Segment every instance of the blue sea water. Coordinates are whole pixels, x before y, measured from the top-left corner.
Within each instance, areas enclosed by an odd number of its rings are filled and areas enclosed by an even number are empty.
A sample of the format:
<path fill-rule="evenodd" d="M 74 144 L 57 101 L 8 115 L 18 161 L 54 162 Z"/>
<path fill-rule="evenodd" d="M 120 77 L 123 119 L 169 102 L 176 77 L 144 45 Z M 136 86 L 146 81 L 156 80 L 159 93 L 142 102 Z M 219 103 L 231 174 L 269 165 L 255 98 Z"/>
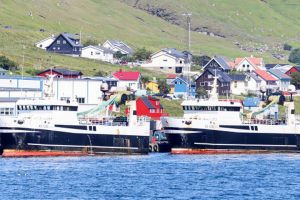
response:
<path fill-rule="evenodd" d="M 6 199 L 232 199 L 300 199 L 300 154 L 270 154 L 248 155 L 172 155 L 163 153 L 140 156 L 108 156 L 86 157 L 63 157 L 41 158 L 0 158 L 0 199 Z"/>

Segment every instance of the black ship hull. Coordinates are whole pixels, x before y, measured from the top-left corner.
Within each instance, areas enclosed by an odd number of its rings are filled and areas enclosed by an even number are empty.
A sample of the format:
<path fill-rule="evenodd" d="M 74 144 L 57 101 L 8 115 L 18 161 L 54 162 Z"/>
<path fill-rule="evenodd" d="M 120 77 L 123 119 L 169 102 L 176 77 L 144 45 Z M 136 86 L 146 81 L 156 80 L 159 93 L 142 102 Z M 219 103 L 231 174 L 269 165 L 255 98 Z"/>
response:
<path fill-rule="evenodd" d="M 148 154 L 149 136 L 127 135 L 114 135 L 110 133 L 105 134 L 93 133 L 89 134 L 85 133 L 74 133 L 48 130 L 26 129 L 18 129 L 16 130 L 12 129 L 8 131 L 0 133 L 0 153 L 3 157 L 18 156 L 58 156 L 87 155 L 110 154 Z"/>
<path fill-rule="evenodd" d="M 262 133 L 258 132 L 254 133 L 242 133 L 227 131 L 216 130 L 206 129 L 193 129 L 185 128 L 165 127 L 167 137 L 172 149 L 172 153 L 189 153 L 193 154 L 220 153 L 241 153 L 264 152 L 300 152 L 300 136 L 296 134 L 270 133 Z"/>

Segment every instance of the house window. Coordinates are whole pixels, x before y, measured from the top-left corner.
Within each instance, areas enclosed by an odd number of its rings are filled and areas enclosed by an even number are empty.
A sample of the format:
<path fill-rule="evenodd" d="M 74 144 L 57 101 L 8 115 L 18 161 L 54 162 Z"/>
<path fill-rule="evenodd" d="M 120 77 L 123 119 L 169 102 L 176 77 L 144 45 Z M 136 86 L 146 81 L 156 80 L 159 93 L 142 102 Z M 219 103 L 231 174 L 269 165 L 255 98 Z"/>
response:
<path fill-rule="evenodd" d="M 60 47 L 57 47 L 58 50 L 60 50 Z"/>
<path fill-rule="evenodd" d="M 244 63 L 243 65 L 244 69 L 246 66 Z"/>
<path fill-rule="evenodd" d="M 155 113 L 155 109 L 150 109 L 150 113 Z"/>
<path fill-rule="evenodd" d="M 177 81 L 173 82 L 176 84 L 177 84 Z"/>
<path fill-rule="evenodd" d="M 172 69 L 172 67 L 169 67 L 169 69 Z"/>
<path fill-rule="evenodd" d="M 60 44 L 60 40 L 57 40 L 57 44 Z"/>
<path fill-rule="evenodd" d="M 100 52 L 96 52 L 96 55 L 100 55 Z"/>
<path fill-rule="evenodd" d="M 85 98 L 83 97 L 77 97 L 77 99 L 76 99 L 78 103 L 85 103 Z"/>
<path fill-rule="evenodd" d="M 163 69 L 163 67 L 160 67 L 160 69 Z"/>
<path fill-rule="evenodd" d="M 93 56 L 93 52 L 91 50 L 91 56 Z"/>
<path fill-rule="evenodd" d="M 180 61 L 180 64 L 182 64 L 182 61 Z"/>
<path fill-rule="evenodd" d="M 167 62 L 167 59 L 162 60 L 165 62 Z"/>
<path fill-rule="evenodd" d="M 53 50 L 56 50 L 56 47 L 53 47 Z"/>
<path fill-rule="evenodd" d="M 66 44 L 66 40 L 63 40 L 63 44 Z"/>
<path fill-rule="evenodd" d="M 42 48 L 42 44 L 38 45 Z"/>
<path fill-rule="evenodd" d="M 237 81 L 234 81 L 234 87 L 237 88 Z"/>
<path fill-rule="evenodd" d="M 74 48 L 74 51 L 77 51 L 77 48 Z"/>
<path fill-rule="evenodd" d="M 200 86 L 205 86 L 205 82 L 200 82 Z"/>

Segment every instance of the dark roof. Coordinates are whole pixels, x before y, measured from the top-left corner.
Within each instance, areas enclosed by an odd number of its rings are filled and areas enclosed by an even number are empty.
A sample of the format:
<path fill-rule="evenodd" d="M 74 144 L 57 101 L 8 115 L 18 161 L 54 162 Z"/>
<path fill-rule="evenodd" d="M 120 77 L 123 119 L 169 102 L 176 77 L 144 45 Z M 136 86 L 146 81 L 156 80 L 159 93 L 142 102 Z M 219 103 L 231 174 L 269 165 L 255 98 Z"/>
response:
<path fill-rule="evenodd" d="M 232 80 L 237 81 L 245 81 L 246 77 L 246 75 L 244 74 L 230 74 L 228 75 Z"/>
<path fill-rule="evenodd" d="M 180 51 L 176 50 L 176 48 L 166 48 L 161 50 L 172 56 L 176 58 L 179 58 L 186 59 L 187 56 L 188 55 Z"/>
<path fill-rule="evenodd" d="M 64 33 L 60 34 L 60 35 L 65 38 L 72 47 L 83 47 L 82 43 L 81 45 L 78 37 L 79 36 L 72 34 L 67 33 Z M 78 44 L 75 43 L 75 41 L 78 41 Z"/>
<path fill-rule="evenodd" d="M 295 66 L 295 68 L 299 73 L 300 71 L 300 66 Z"/>
<path fill-rule="evenodd" d="M 230 82 L 231 80 L 231 79 L 228 74 L 220 70 L 218 70 L 209 68 L 207 69 L 206 70 L 213 75 L 217 75 L 218 76 L 218 80 L 221 82 Z"/>
<path fill-rule="evenodd" d="M 152 100 L 159 101 L 159 99 L 151 96 L 146 97 L 148 96 L 142 96 L 141 98 L 145 105 L 150 109 L 155 109 L 155 107 L 154 107 L 149 99 L 150 98 Z M 160 108 L 163 109 L 163 107 L 160 103 Z"/>
<path fill-rule="evenodd" d="M 230 70 L 231 69 L 229 65 L 228 66 L 228 61 L 225 57 L 221 56 L 214 56 L 213 59 L 215 59 L 221 66 L 224 70 Z"/>
<path fill-rule="evenodd" d="M 48 71 L 53 70 L 51 71 L 56 72 L 65 76 L 78 76 L 82 75 L 82 72 L 80 71 L 74 71 L 66 69 L 58 68 L 54 68 L 52 69 L 47 69 L 39 73 L 40 74 L 41 74 Z"/>
<path fill-rule="evenodd" d="M 261 79 L 258 77 L 259 76 L 254 73 L 249 73 L 249 76 L 255 80 L 257 82 L 261 82 Z"/>

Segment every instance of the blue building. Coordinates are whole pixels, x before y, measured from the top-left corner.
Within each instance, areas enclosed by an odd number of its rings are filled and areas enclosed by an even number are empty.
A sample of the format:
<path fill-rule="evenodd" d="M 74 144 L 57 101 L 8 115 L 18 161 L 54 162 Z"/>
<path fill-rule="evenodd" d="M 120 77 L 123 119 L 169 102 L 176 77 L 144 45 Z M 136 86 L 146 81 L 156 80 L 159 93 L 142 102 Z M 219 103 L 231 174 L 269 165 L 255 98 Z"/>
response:
<path fill-rule="evenodd" d="M 61 34 L 57 36 L 55 40 L 45 49 L 48 51 L 63 54 L 77 55 L 79 56 L 81 55 L 81 51 L 83 47 L 84 46 L 80 44 L 80 40 L 78 37 L 78 35 L 75 35 L 67 33 L 61 33 Z"/>
<path fill-rule="evenodd" d="M 182 95 L 184 97 L 191 96 L 195 96 L 196 91 L 195 86 L 196 85 L 191 83 L 191 85 L 189 88 L 189 82 L 186 78 L 180 77 L 176 77 L 172 82 L 172 83 L 174 86 L 174 95 L 177 97 Z M 189 91 L 190 89 L 190 93 Z"/>

